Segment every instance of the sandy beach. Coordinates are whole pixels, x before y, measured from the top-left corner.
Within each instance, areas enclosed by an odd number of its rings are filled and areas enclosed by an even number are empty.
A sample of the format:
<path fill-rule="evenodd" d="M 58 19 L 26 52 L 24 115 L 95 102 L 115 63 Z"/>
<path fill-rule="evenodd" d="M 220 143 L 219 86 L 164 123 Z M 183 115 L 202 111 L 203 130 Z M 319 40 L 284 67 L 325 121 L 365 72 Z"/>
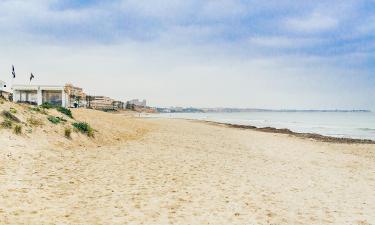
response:
<path fill-rule="evenodd" d="M 250 0 L 148 0 L 0 0 L 0 225 L 328 225 L 375 225 L 375 0 Z"/>
<path fill-rule="evenodd" d="M 46 123 L 43 127 L 34 128 L 33 133 L 16 136 L 5 129 L 0 130 L 0 224 L 7 224 L 357 224 L 362 225 L 375 223 L 375 144 L 349 144 L 327 143 L 283 134 L 267 133 L 187 120 L 138 118 L 134 115 L 112 114 L 88 110 L 74 110 L 75 119 L 88 121 L 97 131 L 94 139 L 75 132 L 70 140 L 64 139 L 60 129 Z"/>

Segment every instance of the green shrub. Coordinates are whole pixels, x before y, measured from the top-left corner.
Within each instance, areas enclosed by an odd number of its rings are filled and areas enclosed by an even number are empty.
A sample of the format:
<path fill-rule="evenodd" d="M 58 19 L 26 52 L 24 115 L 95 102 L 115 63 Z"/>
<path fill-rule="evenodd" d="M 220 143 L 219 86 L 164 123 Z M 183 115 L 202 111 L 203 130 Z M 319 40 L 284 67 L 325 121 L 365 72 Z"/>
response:
<path fill-rule="evenodd" d="M 73 123 L 72 126 L 79 131 L 85 134 L 90 137 L 93 137 L 94 135 L 94 130 L 88 123 L 84 122 L 75 122 L 77 123 Z"/>
<path fill-rule="evenodd" d="M 65 137 L 70 139 L 71 137 L 71 132 L 72 132 L 71 128 L 65 128 L 64 133 L 64 135 Z"/>
<path fill-rule="evenodd" d="M 46 108 L 36 107 L 30 107 L 29 109 L 36 112 L 46 115 L 48 115 L 48 112 L 44 109 Z"/>
<path fill-rule="evenodd" d="M 55 124 L 59 124 L 61 122 L 67 122 L 67 120 L 61 117 L 48 116 L 50 117 L 46 118 L 52 123 Z"/>
<path fill-rule="evenodd" d="M 9 129 L 11 129 L 13 125 L 13 122 L 11 120 L 7 119 L 5 120 L 1 123 L 1 127 Z"/>
<path fill-rule="evenodd" d="M 66 115 L 71 118 L 73 118 L 73 116 L 71 110 L 64 107 L 59 106 L 58 108 L 57 106 L 57 111 L 58 111 Z"/>
<path fill-rule="evenodd" d="M 56 124 L 60 123 L 61 121 L 61 119 L 59 117 L 49 116 L 48 119 L 51 123 Z"/>
<path fill-rule="evenodd" d="M 14 130 L 14 133 L 18 135 L 22 133 L 22 126 L 21 125 L 17 125 L 15 126 L 13 132 Z"/>
<path fill-rule="evenodd" d="M 5 110 L 3 111 L 2 111 L 1 115 L 6 119 L 8 119 L 14 122 L 19 123 L 21 122 L 18 118 L 11 113 L 11 112 Z"/>
<path fill-rule="evenodd" d="M 52 103 L 46 102 L 42 104 L 41 107 L 41 108 L 45 109 L 49 109 L 54 108 L 54 105 L 50 104 Z"/>
<path fill-rule="evenodd" d="M 43 123 L 40 119 L 32 117 L 31 117 L 27 119 L 27 121 L 30 125 L 35 126 L 42 126 L 43 124 Z"/>
<path fill-rule="evenodd" d="M 10 110 L 9 111 L 14 114 L 18 113 L 16 112 L 18 111 L 14 108 L 10 108 Z"/>
<path fill-rule="evenodd" d="M 31 111 L 39 112 L 42 110 L 38 107 L 29 107 L 30 112 Z"/>

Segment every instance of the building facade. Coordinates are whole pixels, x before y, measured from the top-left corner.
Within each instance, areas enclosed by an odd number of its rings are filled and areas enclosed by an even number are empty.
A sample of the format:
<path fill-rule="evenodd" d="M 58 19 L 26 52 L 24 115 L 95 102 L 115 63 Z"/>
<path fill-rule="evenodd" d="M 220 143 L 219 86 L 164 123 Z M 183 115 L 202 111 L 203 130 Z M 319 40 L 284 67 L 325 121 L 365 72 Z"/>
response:
<path fill-rule="evenodd" d="M 109 110 L 114 109 L 113 102 L 115 102 L 114 100 L 108 97 L 104 96 L 87 96 L 87 107 L 89 108 L 101 110 Z"/>
<path fill-rule="evenodd" d="M 141 101 L 138 99 L 134 99 L 127 102 L 128 105 L 132 105 L 141 107 L 145 107 L 147 106 L 146 104 L 146 100 Z"/>
<path fill-rule="evenodd" d="M 59 106 L 68 107 L 69 101 L 68 95 L 65 91 L 64 86 L 59 86 L 37 85 L 15 85 L 12 87 L 13 93 L 13 101 L 15 102 L 32 104 L 33 105 L 41 105 L 44 103 L 48 103 Z"/>
<path fill-rule="evenodd" d="M 125 108 L 126 106 L 124 102 L 120 101 L 115 101 L 111 104 L 113 105 L 113 109 L 120 110 L 126 109 Z"/>
<path fill-rule="evenodd" d="M 5 82 L 0 80 L 0 97 L 2 97 L 6 99 L 10 99 L 11 94 L 9 92 L 5 91 L 6 85 L 6 83 Z"/>
<path fill-rule="evenodd" d="M 0 80 L 0 91 L 5 91 L 4 88 L 6 87 L 6 83 L 5 82 Z"/>
<path fill-rule="evenodd" d="M 69 100 L 69 107 L 73 107 L 75 108 L 82 107 L 86 107 L 87 103 L 86 98 L 87 95 L 84 93 L 82 88 L 74 86 L 71 84 L 66 84 L 64 88 L 66 93 L 67 93 Z"/>

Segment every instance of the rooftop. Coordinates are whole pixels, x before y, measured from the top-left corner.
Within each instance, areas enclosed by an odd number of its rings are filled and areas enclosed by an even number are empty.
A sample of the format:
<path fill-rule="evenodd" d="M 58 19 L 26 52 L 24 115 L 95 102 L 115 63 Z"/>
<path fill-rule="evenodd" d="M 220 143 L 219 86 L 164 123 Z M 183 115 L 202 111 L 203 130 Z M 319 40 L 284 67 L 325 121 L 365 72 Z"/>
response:
<path fill-rule="evenodd" d="M 13 85 L 12 88 L 14 90 L 36 90 L 40 89 L 47 90 L 64 90 L 64 86 L 56 85 L 23 85 L 15 84 L 17 85 Z"/>

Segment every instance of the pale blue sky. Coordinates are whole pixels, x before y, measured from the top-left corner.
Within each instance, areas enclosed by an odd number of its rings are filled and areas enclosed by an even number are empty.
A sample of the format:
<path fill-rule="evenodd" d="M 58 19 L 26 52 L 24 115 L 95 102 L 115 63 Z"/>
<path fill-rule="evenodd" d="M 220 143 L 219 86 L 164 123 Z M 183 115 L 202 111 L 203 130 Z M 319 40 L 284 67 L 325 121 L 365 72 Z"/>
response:
<path fill-rule="evenodd" d="M 272 108 L 294 108 L 307 109 L 311 108 L 334 109 L 369 108 L 375 110 L 375 0 L 352 0 L 310 1 L 274 0 L 267 1 L 255 0 L 244 1 L 228 0 L 203 1 L 193 0 L 176 1 L 168 0 L 147 1 L 143 0 L 62 1 L 58 0 L 2 0 L 0 4 L 0 79 L 10 82 L 10 67 L 14 63 L 18 77 L 14 83 L 25 83 L 31 71 L 36 75 L 35 83 L 62 84 L 70 81 L 84 88 L 91 94 L 106 95 L 123 100 L 134 98 L 146 98 L 153 106 L 183 106 L 214 107 L 218 106 Z"/>

